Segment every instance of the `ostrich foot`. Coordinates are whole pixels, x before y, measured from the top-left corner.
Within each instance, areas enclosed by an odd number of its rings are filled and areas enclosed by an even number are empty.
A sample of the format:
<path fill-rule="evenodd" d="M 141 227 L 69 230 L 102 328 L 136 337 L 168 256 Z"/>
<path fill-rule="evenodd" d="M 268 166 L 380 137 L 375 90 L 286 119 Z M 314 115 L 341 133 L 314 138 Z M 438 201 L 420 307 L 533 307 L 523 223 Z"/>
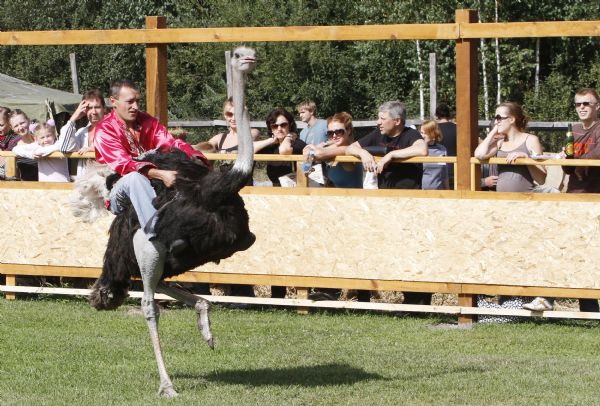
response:
<path fill-rule="evenodd" d="M 198 316 L 197 323 L 198 328 L 201 333 L 203 338 L 211 349 L 214 349 L 214 341 L 211 330 L 210 325 L 209 312 L 210 306 L 209 302 L 203 299 L 199 299 L 194 306 Z"/>
<path fill-rule="evenodd" d="M 159 396 L 167 398 L 173 398 L 178 396 L 178 394 L 174 389 L 171 383 L 167 384 L 161 384 L 161 385 L 158 392 Z"/>

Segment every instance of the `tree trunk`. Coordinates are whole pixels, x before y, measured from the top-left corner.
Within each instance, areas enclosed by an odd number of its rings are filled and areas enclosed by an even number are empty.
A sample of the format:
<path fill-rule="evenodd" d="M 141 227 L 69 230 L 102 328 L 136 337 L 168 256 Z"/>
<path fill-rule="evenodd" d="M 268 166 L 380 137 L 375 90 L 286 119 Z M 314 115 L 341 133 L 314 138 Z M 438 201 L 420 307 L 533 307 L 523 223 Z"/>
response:
<path fill-rule="evenodd" d="M 421 64 L 420 41 L 416 39 L 417 62 L 418 66 L 419 78 L 419 89 L 420 111 L 420 119 L 423 120 L 425 112 L 424 99 L 424 86 L 423 88 L 424 77 Z"/>
<path fill-rule="evenodd" d="M 535 99 L 539 98 L 538 97 L 539 89 L 539 84 L 540 62 L 540 38 L 536 38 L 536 53 L 535 78 L 535 82 L 534 89 Z"/>
<path fill-rule="evenodd" d="M 501 104 L 501 69 L 500 60 L 499 39 L 495 37 L 496 66 L 497 70 L 497 104 Z M 495 0 L 495 22 L 498 23 L 498 0 Z"/>
<path fill-rule="evenodd" d="M 484 98 L 483 102 L 484 106 L 484 119 L 489 121 L 489 93 L 487 79 L 487 75 L 486 66 L 487 60 L 485 50 L 485 41 L 482 37 L 480 40 L 480 47 L 482 62 L 482 72 L 483 82 Z M 479 16 L 479 21 L 481 24 L 481 20 Z"/>

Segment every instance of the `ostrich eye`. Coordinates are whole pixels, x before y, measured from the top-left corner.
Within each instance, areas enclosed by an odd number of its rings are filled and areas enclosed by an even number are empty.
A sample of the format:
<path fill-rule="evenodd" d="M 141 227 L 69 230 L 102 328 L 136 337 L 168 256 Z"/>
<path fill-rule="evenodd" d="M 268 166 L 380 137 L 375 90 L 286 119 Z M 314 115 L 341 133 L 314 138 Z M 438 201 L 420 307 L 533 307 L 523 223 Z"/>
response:
<path fill-rule="evenodd" d="M 239 59 L 240 57 L 241 56 L 237 53 L 234 53 L 234 57 Z"/>

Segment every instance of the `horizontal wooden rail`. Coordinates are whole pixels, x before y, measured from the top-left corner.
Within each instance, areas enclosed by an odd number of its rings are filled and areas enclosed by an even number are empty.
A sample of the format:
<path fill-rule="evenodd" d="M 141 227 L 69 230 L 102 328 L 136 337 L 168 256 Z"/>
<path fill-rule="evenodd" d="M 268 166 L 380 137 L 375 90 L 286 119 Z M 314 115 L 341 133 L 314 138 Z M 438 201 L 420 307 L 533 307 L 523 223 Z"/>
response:
<path fill-rule="evenodd" d="M 600 36 L 600 21 L 555 21 L 551 22 L 473 23 L 404 24 L 319 26 L 255 27 L 185 28 L 141 29 L 26 31 L 0 32 L 0 45 L 97 45 L 120 44 L 169 44 L 173 43 L 262 42 L 323 41 L 398 40 L 452 40 L 472 38 L 508 38 L 582 36 Z"/>
<path fill-rule="evenodd" d="M 600 21 L 596 20 L 590 21 L 558 21 L 536 22 L 520 22 L 490 23 L 460 24 L 460 30 L 459 37 L 464 39 L 469 38 L 533 38 L 556 37 L 579 37 L 600 36 Z"/>
<path fill-rule="evenodd" d="M 509 165 L 533 165 L 556 166 L 571 166 L 592 167 L 596 167 L 600 166 L 600 160 L 584 159 L 542 159 L 522 158 L 518 158 L 511 164 L 507 163 L 506 158 L 491 158 L 487 160 L 480 160 L 476 158 L 471 158 L 470 162 L 477 165 L 486 164 Z"/>

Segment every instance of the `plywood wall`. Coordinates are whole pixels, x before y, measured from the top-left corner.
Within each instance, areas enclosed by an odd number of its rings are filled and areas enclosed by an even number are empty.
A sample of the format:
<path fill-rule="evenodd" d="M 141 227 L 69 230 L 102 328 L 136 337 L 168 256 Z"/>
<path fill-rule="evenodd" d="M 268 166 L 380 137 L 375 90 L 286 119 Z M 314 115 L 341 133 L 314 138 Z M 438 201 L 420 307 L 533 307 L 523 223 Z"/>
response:
<path fill-rule="evenodd" d="M 220 272 L 386 279 L 583 288 L 600 288 L 600 204 L 596 202 L 577 202 L 399 197 L 376 197 L 297 195 L 286 196 L 257 193 L 244 195 L 257 241 L 252 248 L 216 265 L 207 265 L 203 269 Z M 78 222 L 70 213 L 68 202 L 69 191 L 52 190 L 0 189 L 0 261 L 4 263 L 101 267 L 111 215 L 91 225 Z"/>

